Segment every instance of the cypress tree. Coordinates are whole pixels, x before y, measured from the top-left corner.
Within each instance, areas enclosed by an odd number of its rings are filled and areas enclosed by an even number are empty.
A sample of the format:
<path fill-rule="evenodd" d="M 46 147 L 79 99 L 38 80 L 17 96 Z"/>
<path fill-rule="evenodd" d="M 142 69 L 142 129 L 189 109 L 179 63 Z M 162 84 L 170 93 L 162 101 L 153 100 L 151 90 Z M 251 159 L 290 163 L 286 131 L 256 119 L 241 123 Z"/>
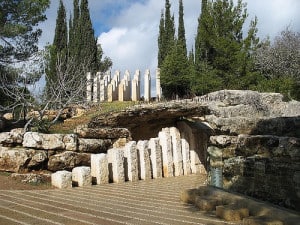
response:
<path fill-rule="evenodd" d="M 159 50 L 158 61 L 158 66 L 160 67 L 163 62 L 165 58 L 168 54 L 170 50 L 174 47 L 175 41 L 175 29 L 174 16 L 171 16 L 171 10 L 170 12 L 171 5 L 169 1 L 170 0 L 166 0 L 165 5 L 165 18 L 163 18 L 163 12 L 161 15 L 158 43 Z"/>
<path fill-rule="evenodd" d="M 47 75 L 47 79 L 51 79 L 51 82 L 56 82 L 57 78 L 59 72 L 63 74 L 66 69 L 67 63 L 68 56 L 67 58 L 68 50 L 68 34 L 65 8 L 63 4 L 62 0 L 60 0 L 59 8 L 57 12 L 57 15 L 55 33 L 53 43 L 51 47 L 50 48 L 50 59 L 49 66 L 46 71 Z M 49 85 L 50 80 L 48 80 L 46 85 Z"/>
<path fill-rule="evenodd" d="M 178 41 L 182 46 L 185 53 L 186 54 L 187 54 L 186 39 L 185 34 L 184 17 L 184 9 L 182 0 L 179 0 L 179 13 L 178 30 Z"/>
<path fill-rule="evenodd" d="M 81 60 L 87 60 L 84 62 L 86 66 L 87 64 L 87 70 L 93 72 L 95 72 L 97 65 L 97 44 L 95 39 L 94 30 L 92 26 L 88 5 L 88 0 L 81 0 L 80 9 L 80 17 L 79 21 L 80 33 L 75 34 L 80 37 L 80 50 L 81 48 L 80 56 Z"/>
<path fill-rule="evenodd" d="M 69 52 L 70 60 L 76 65 L 80 65 L 80 53 L 81 49 L 80 44 L 80 30 L 79 21 L 80 17 L 79 0 L 73 0 L 73 19 L 71 14 L 69 25 Z"/>
<path fill-rule="evenodd" d="M 164 14 L 162 10 L 161 15 L 161 16 L 159 28 L 158 45 L 158 68 L 160 68 L 162 64 L 164 56 L 165 48 L 164 44 L 166 43 L 164 43 L 165 37 L 164 39 L 165 31 L 164 23 L 165 25 Z"/>

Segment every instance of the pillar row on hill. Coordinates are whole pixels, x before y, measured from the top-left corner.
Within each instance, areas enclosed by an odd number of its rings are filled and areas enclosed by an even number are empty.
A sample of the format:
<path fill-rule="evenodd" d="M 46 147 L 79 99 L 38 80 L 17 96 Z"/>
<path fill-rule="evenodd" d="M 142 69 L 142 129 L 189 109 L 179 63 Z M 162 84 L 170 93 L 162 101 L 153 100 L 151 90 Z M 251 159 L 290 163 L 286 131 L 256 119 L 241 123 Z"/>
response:
<path fill-rule="evenodd" d="M 147 102 L 151 100 L 151 95 L 152 91 L 150 70 L 146 69 L 144 76 L 144 94 L 141 93 L 141 74 L 140 70 L 136 70 L 134 74 L 132 80 L 131 78 L 130 71 L 126 70 L 122 79 L 121 78 L 121 72 L 117 70 L 111 78 L 111 72 L 109 71 L 102 73 L 99 72 L 94 75 L 92 75 L 89 71 L 86 76 L 87 81 L 86 92 L 87 98 L 87 102 L 101 102 L 124 101 L 139 101 L 143 96 L 143 100 Z M 155 97 L 158 102 L 161 98 L 162 94 L 160 78 L 160 69 L 156 69 L 155 84 L 156 93 Z"/>

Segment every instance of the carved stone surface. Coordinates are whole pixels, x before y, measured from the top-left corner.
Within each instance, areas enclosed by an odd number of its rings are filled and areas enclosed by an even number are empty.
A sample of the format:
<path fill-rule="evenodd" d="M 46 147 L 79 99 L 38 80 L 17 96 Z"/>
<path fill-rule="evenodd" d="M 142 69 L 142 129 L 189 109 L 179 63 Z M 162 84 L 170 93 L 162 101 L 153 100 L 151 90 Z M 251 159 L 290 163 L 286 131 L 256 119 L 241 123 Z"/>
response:
<path fill-rule="evenodd" d="M 159 143 L 159 138 L 151 138 L 149 141 L 150 157 L 152 168 L 152 175 L 154 179 L 157 178 L 161 178 L 162 176 L 162 154 L 161 147 Z"/>
<path fill-rule="evenodd" d="M 172 143 L 173 163 L 174 163 L 174 176 L 179 176 L 183 175 L 183 167 L 182 150 L 180 134 L 179 130 L 175 127 L 171 127 L 170 130 L 171 139 Z"/>
<path fill-rule="evenodd" d="M 120 183 L 125 182 L 125 178 L 124 161 L 124 149 L 114 148 L 113 149 L 109 149 L 107 155 L 108 153 L 109 172 L 110 180 L 115 183 Z"/>
<path fill-rule="evenodd" d="M 102 153 L 103 154 L 91 154 L 91 173 L 92 179 L 94 184 L 104 184 L 109 182 L 108 160 L 106 154 Z"/>
<path fill-rule="evenodd" d="M 68 188 L 72 188 L 72 172 L 66 171 L 57 171 L 51 175 L 51 182 L 52 186 L 62 189 Z"/>
<path fill-rule="evenodd" d="M 125 176 L 126 180 L 131 181 L 135 181 L 139 180 L 139 173 L 138 156 L 136 142 L 134 141 L 130 141 L 132 142 L 127 143 L 125 147 L 125 157 L 126 161 L 125 166 Z"/>
<path fill-rule="evenodd" d="M 80 167 L 76 167 L 72 169 L 72 184 L 75 186 L 82 187 L 86 186 L 90 186 L 92 185 L 91 168 L 86 166 L 82 166 Z"/>
<path fill-rule="evenodd" d="M 140 165 L 139 166 L 139 171 L 140 179 L 143 180 L 147 180 L 152 178 L 151 169 L 150 158 L 148 145 L 148 141 L 138 141 L 137 145 L 139 160 Z"/>
<path fill-rule="evenodd" d="M 163 176 L 166 177 L 172 177 L 174 172 L 173 167 L 172 147 L 172 142 L 169 128 L 163 128 L 161 132 L 159 132 L 159 142 L 161 146 L 162 152 L 162 160 Z"/>

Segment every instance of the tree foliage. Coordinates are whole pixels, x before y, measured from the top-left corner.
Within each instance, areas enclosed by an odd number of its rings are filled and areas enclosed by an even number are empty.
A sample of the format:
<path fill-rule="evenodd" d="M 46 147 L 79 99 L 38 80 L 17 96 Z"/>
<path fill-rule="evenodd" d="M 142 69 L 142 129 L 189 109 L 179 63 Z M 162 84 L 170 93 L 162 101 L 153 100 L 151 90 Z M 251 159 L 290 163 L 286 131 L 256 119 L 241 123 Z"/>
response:
<path fill-rule="evenodd" d="M 1 83 L 0 96 L 0 105 L 2 107 L 15 101 L 12 96 L 8 96 L 6 91 L 3 90 L 6 86 L 11 92 L 15 88 L 20 88 L 18 80 L 16 80 L 16 73 L 21 71 L 13 68 L 13 65 L 22 63 L 30 60 L 32 55 L 38 51 L 37 43 L 42 31 L 36 27 L 38 24 L 46 19 L 44 12 L 49 6 L 50 0 L 44 0 L 38 1 L 36 0 L 1 0 L 0 3 L 0 76 Z"/>
<path fill-rule="evenodd" d="M 258 22 L 256 18 L 252 21 L 246 37 L 243 36 L 243 30 L 245 22 L 248 16 L 247 12 L 246 5 L 242 0 L 238 0 L 237 5 L 234 5 L 233 1 L 224 0 L 208 1 L 202 1 L 202 11 L 198 21 L 199 22 L 197 35 L 195 43 L 195 63 L 197 76 L 201 77 L 205 76 L 207 77 L 212 76 L 211 80 L 216 77 L 221 81 L 221 88 L 232 89 L 248 89 L 253 80 L 248 78 L 252 76 L 253 69 L 252 54 L 260 40 L 256 36 L 257 30 L 256 26 Z M 208 74 L 201 74 L 208 70 L 206 69 L 209 68 Z M 203 87 L 202 90 L 207 89 Z"/>
<path fill-rule="evenodd" d="M 280 33 L 280 35 L 276 36 L 272 44 L 268 39 L 264 41 L 256 51 L 255 54 L 255 65 L 263 77 L 259 89 L 266 90 L 276 92 L 280 92 L 285 94 L 290 97 L 300 99 L 300 51 L 299 53 L 300 45 L 300 32 L 296 32 L 291 31 L 288 27 Z"/>

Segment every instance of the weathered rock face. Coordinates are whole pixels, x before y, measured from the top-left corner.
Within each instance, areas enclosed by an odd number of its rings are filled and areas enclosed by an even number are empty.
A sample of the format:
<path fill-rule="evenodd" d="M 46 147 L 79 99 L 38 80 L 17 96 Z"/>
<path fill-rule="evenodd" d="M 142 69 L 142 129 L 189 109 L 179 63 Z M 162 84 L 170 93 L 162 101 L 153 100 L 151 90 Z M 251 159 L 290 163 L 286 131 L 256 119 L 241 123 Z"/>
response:
<path fill-rule="evenodd" d="M 14 146 L 22 144 L 23 140 L 23 138 L 24 132 L 22 128 L 16 128 L 18 129 L 14 129 L 9 132 L 4 132 L 0 133 L 0 144 L 3 146 Z"/>
<path fill-rule="evenodd" d="M 79 143 L 79 147 L 78 148 L 79 152 L 94 153 L 106 153 L 108 149 L 112 146 L 112 142 L 111 139 L 86 139 L 80 138 L 78 139 Z"/>
<path fill-rule="evenodd" d="M 66 170 L 70 171 L 74 168 L 78 166 L 90 166 L 90 154 L 84 153 L 78 153 L 70 151 L 65 151 L 65 152 L 51 156 L 49 158 L 48 164 L 47 166 L 48 170 L 53 171 Z"/>
<path fill-rule="evenodd" d="M 0 170 L 4 171 L 15 172 L 19 172 L 26 171 L 38 168 L 41 169 L 45 169 L 45 164 L 47 161 L 47 153 L 44 151 L 40 151 L 32 150 L 21 148 L 16 148 L 0 147 Z"/>
<path fill-rule="evenodd" d="M 208 107 L 200 104 L 194 101 L 189 100 L 185 100 L 180 102 L 169 102 L 153 104 L 141 105 L 137 105 L 128 109 L 124 110 L 120 112 L 114 112 L 106 115 L 102 115 L 95 118 L 88 124 L 88 128 L 111 127 L 111 128 L 122 127 L 127 128 L 130 132 L 132 136 L 132 139 L 136 141 L 149 139 L 157 136 L 158 133 L 162 128 L 175 126 L 177 121 L 181 118 L 186 117 L 196 116 L 200 117 L 208 113 Z"/>
<path fill-rule="evenodd" d="M 212 93 L 205 97 L 211 99 L 207 103 L 212 114 L 205 116 L 205 120 L 213 127 L 215 134 L 210 137 L 208 151 L 210 168 L 222 168 L 223 174 L 223 187 L 245 194 L 288 207 L 294 209 L 300 209 L 298 170 L 300 172 L 300 103 L 295 101 L 286 102 L 282 101 L 283 97 L 279 94 L 269 93 L 261 93 L 250 91 L 221 91 Z"/>

